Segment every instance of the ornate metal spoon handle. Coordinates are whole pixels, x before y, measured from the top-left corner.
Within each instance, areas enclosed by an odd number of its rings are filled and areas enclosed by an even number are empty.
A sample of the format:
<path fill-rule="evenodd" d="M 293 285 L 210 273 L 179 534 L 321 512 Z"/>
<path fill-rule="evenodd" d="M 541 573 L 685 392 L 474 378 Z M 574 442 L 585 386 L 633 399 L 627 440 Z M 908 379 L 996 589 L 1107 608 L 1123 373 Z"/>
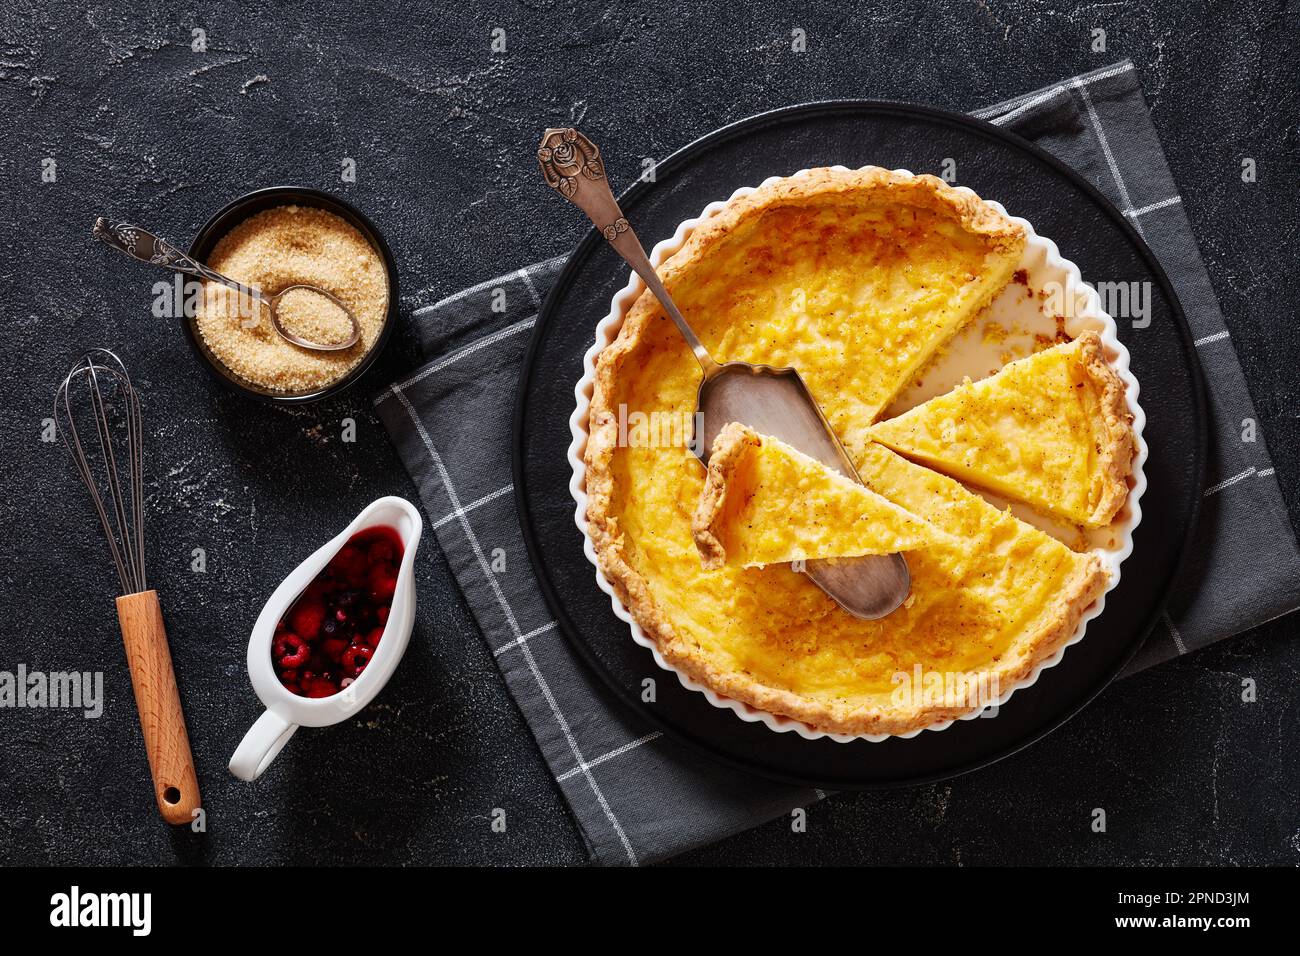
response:
<path fill-rule="evenodd" d="M 298 346 L 322 352 L 338 351 L 350 348 L 362 338 L 362 331 L 358 320 L 351 310 L 335 296 L 314 286 L 299 284 L 288 286 L 273 296 L 266 295 L 256 288 L 245 285 L 220 273 L 183 252 L 165 240 L 133 224 L 98 217 L 94 223 L 93 235 L 127 255 L 142 262 L 178 271 L 182 273 L 222 284 L 267 307 L 274 331 L 287 341 Z M 278 315 L 277 305 L 281 297 L 295 289 L 304 289 L 328 299 L 345 314 L 351 325 L 351 333 L 346 340 L 333 343 L 316 343 L 296 335 L 284 326 Z M 243 322 L 246 328 L 256 327 L 261 318 Z"/>
<path fill-rule="evenodd" d="M 93 235 L 127 255 L 145 263 L 171 269 L 200 278 L 221 283 L 253 299 L 269 303 L 269 299 L 256 289 L 238 282 L 212 269 L 183 252 L 164 239 L 130 223 L 111 221 L 103 217 L 97 217 L 93 229 Z"/>
<path fill-rule="evenodd" d="M 546 183 L 581 209 L 586 214 L 608 242 L 644 281 L 673 321 L 698 360 L 707 378 L 720 368 L 700 341 L 678 309 L 656 273 L 634 231 L 624 216 L 610 188 L 599 149 L 585 135 L 573 128 L 549 128 L 545 132 L 537 155 Z"/>

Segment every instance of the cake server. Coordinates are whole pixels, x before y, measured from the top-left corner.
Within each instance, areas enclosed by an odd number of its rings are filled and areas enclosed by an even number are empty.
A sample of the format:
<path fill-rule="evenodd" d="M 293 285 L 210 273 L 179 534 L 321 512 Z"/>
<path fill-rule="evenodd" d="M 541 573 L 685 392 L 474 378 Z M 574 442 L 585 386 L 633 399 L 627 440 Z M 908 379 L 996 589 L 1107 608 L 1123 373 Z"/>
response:
<path fill-rule="evenodd" d="M 194 764 L 157 593 L 147 588 L 143 524 L 144 513 L 141 412 L 138 396 L 120 359 L 109 350 L 95 349 L 86 353 L 72 368 L 57 390 L 54 411 L 57 429 L 99 517 L 123 589 L 116 604 L 158 807 L 164 819 L 171 824 L 190 824 L 201 801 Z"/>
<path fill-rule="evenodd" d="M 588 215 L 601 234 L 642 279 L 678 329 L 700 364 L 703 376 L 698 392 L 692 449 L 705 465 L 714 439 L 727 423 L 737 421 L 782 440 L 830 468 L 860 483 L 856 469 L 797 370 L 733 361 L 720 363 L 712 357 L 674 303 L 611 192 L 599 149 L 582 133 L 572 128 L 546 129 L 537 155 L 546 183 Z M 901 553 L 830 561 L 808 561 L 806 574 L 847 612 L 863 619 L 879 619 L 897 609 L 910 591 L 910 573 Z"/>
<path fill-rule="evenodd" d="M 274 295 L 268 296 L 255 287 L 243 284 L 213 269 L 183 252 L 166 240 L 130 223 L 112 221 L 99 216 L 93 226 L 92 235 L 127 255 L 144 263 L 170 269 L 201 279 L 216 282 L 228 287 L 255 303 L 266 306 L 273 330 L 283 339 L 302 348 L 324 352 L 339 351 L 352 347 L 361 337 L 361 329 L 357 318 L 343 302 L 329 292 L 312 285 L 299 283 L 286 286 Z M 345 313 L 351 325 L 351 334 L 340 343 L 317 343 L 299 336 L 284 327 L 278 315 L 278 303 L 288 292 L 304 290 L 327 299 Z"/>

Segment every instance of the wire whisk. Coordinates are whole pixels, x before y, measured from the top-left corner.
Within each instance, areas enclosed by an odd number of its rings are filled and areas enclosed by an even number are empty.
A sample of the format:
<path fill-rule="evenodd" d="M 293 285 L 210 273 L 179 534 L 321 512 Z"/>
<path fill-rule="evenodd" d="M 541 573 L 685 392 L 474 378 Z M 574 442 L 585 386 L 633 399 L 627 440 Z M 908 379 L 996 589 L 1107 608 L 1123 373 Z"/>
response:
<path fill-rule="evenodd" d="M 75 363 L 56 391 L 54 406 L 56 428 L 78 474 L 87 489 L 102 527 L 123 588 L 116 605 L 157 803 L 164 820 L 173 824 L 189 824 L 200 806 L 200 793 L 158 595 L 148 588 L 145 568 L 142 421 L 139 397 L 121 359 L 110 350 L 99 348 L 88 351 Z"/>
<path fill-rule="evenodd" d="M 142 424 L 139 398 L 122 360 L 110 350 L 98 348 L 88 351 L 71 369 L 58 389 L 55 401 L 55 420 L 58 433 L 90 495 L 108 543 L 125 595 L 147 591 L 143 525 L 144 521 Z M 86 411 L 93 422 L 93 435 L 87 434 L 83 442 L 82 428 L 88 425 Z"/>

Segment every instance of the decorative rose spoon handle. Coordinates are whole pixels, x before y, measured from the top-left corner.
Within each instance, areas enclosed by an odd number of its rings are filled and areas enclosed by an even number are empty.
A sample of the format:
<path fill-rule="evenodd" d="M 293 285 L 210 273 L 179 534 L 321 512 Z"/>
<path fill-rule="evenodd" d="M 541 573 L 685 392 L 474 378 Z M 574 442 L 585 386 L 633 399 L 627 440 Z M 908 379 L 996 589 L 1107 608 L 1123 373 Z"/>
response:
<path fill-rule="evenodd" d="M 706 380 L 721 370 L 682 315 L 656 273 L 634 231 L 624 216 L 610 188 L 598 148 L 585 135 L 573 128 L 552 128 L 545 131 L 537 157 L 546 182 L 583 211 L 611 245 L 645 282 L 675 324 L 702 367 Z"/>
<path fill-rule="evenodd" d="M 266 296 L 259 290 L 228 277 L 191 257 L 163 239 L 134 224 L 97 217 L 93 227 L 93 235 L 132 258 L 145 263 L 175 270 L 188 275 L 222 284 L 267 307 L 273 329 L 280 336 L 293 344 L 316 351 L 329 352 L 351 348 L 361 337 L 361 328 L 354 314 L 340 299 L 322 289 L 304 284 L 295 284 L 282 289 L 275 296 Z M 351 324 L 351 335 L 344 341 L 333 343 L 317 343 L 298 336 L 281 323 L 277 309 L 278 302 L 285 294 L 296 289 L 306 289 L 331 301 L 346 315 Z M 254 328 L 257 323 L 255 319 L 247 325 Z"/>
<path fill-rule="evenodd" d="M 93 235 L 127 255 L 145 263 L 172 269 L 189 275 L 223 284 L 255 300 L 269 304 L 270 300 L 265 297 L 256 288 L 247 286 L 216 271 L 186 254 L 165 240 L 133 224 L 113 221 L 99 216 L 94 223 Z"/>

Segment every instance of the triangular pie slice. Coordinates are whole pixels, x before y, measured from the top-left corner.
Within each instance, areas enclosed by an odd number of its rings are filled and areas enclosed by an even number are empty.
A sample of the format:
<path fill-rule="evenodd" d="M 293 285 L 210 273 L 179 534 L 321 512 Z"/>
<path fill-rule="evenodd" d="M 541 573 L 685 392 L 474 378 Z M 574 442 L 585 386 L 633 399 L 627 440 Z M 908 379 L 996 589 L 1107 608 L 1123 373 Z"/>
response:
<path fill-rule="evenodd" d="M 941 534 L 931 525 L 859 483 L 827 467 L 776 438 L 758 434 L 748 426 L 734 422 L 727 425 L 714 441 L 705 485 L 692 520 L 692 534 L 706 570 L 725 566 L 756 567 L 805 560 L 854 557 L 908 551 L 934 544 Z"/>
<path fill-rule="evenodd" d="M 1131 415 L 1125 400 L 1125 385 L 1106 360 L 1101 341 L 1095 332 L 1085 332 L 1076 339 L 1011 363 L 989 378 L 964 384 L 897 417 L 873 425 L 871 438 L 922 464 L 1075 525 L 1091 528 L 1107 526 L 1126 501 L 1135 445 Z"/>

